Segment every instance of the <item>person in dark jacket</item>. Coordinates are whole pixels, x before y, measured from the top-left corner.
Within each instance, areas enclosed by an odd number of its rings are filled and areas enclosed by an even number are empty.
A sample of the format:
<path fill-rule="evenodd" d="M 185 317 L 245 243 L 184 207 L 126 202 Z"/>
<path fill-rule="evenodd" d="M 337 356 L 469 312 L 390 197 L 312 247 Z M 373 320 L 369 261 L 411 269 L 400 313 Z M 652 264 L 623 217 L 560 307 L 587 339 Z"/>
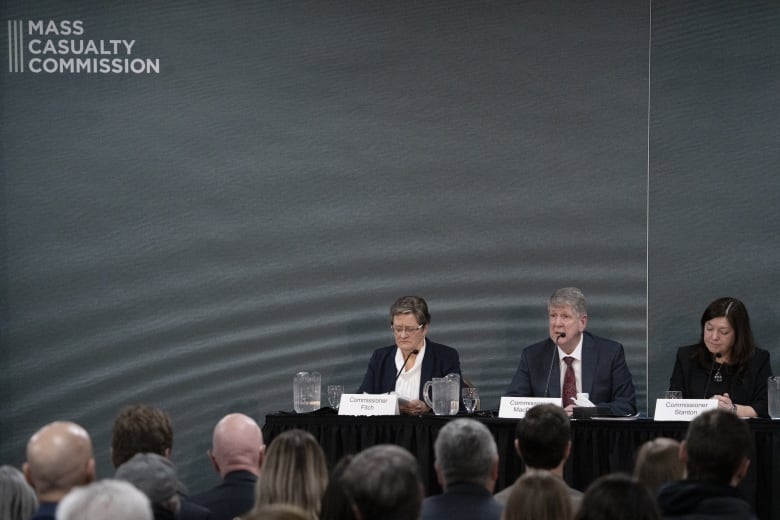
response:
<path fill-rule="evenodd" d="M 503 509 L 502 505 L 493 498 L 492 494 L 498 474 L 499 459 L 495 440 L 489 429 L 483 424 L 473 419 L 461 418 L 447 423 L 438 433 L 434 447 L 436 461 L 434 465 L 438 480 L 444 489 L 444 493 L 424 498 L 420 516 L 421 520 L 454 520 L 465 519 L 499 520 Z"/>
<path fill-rule="evenodd" d="M 399 396 L 399 408 L 402 413 L 418 415 L 431 410 L 424 401 L 422 393 L 425 383 L 433 378 L 440 378 L 449 374 L 457 374 L 462 381 L 459 354 L 454 348 L 430 341 L 426 337 L 431 319 L 427 304 L 423 298 L 416 296 L 404 296 L 396 300 L 390 308 L 390 326 L 395 339 L 395 344 L 375 350 L 370 360 L 366 373 L 357 393 L 379 394 L 393 392 Z"/>
<path fill-rule="evenodd" d="M 658 501 L 664 518 L 692 520 L 701 519 L 728 519 L 741 520 L 755 518 L 750 506 L 737 489 L 737 485 L 746 475 L 750 462 L 749 456 L 752 438 L 749 428 L 736 414 L 716 408 L 704 413 L 694 419 L 680 448 L 680 456 L 686 468 L 686 479 L 672 482 L 659 488 Z"/>
<path fill-rule="evenodd" d="M 212 465 L 223 480 L 220 484 L 206 491 L 190 496 L 190 501 L 211 510 L 213 520 L 230 520 L 251 510 L 255 500 L 255 487 L 265 451 L 265 446 L 261 429 L 253 419 L 241 413 L 231 413 L 222 418 L 214 428 L 212 446 L 209 455 Z"/>

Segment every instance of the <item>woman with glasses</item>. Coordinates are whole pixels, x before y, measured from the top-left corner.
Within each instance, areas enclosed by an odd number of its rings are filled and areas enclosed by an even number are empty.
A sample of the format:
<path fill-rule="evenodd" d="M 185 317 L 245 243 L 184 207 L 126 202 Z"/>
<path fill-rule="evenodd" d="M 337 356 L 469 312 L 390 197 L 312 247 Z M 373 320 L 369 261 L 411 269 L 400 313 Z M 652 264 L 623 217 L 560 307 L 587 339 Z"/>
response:
<path fill-rule="evenodd" d="M 375 350 L 370 360 L 368 368 L 358 393 L 379 394 L 393 392 L 399 396 L 399 408 L 402 413 L 418 415 L 430 410 L 423 400 L 422 389 L 427 381 L 450 374 L 461 376 L 461 372 L 458 352 L 453 348 L 430 341 L 426 337 L 430 321 L 430 315 L 425 300 L 417 296 L 403 296 L 395 301 L 390 308 L 390 327 L 395 340 L 395 344 Z"/>

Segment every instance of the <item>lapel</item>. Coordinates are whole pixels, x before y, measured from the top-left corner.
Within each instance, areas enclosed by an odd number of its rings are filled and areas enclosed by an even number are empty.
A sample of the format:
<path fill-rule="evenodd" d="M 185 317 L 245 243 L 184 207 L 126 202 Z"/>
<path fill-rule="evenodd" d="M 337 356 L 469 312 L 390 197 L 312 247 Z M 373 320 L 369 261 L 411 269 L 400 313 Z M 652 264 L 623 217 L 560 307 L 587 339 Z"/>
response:
<path fill-rule="evenodd" d="M 548 397 L 561 397 L 561 375 L 560 371 L 561 359 L 557 348 L 552 339 L 548 338 L 547 343 L 553 354 L 553 359 L 546 361 L 548 370 L 550 374 L 549 380 Z"/>
<path fill-rule="evenodd" d="M 426 382 L 431 380 L 433 376 L 433 367 L 434 365 L 432 343 L 425 337 L 425 354 L 422 360 L 420 382 L 419 399 L 423 400 L 422 389 Z"/>
<path fill-rule="evenodd" d="M 596 368 L 598 364 L 598 352 L 595 346 L 595 342 L 592 336 L 586 332 L 583 332 L 582 361 L 582 392 L 593 395 L 592 389 L 595 375 Z"/>

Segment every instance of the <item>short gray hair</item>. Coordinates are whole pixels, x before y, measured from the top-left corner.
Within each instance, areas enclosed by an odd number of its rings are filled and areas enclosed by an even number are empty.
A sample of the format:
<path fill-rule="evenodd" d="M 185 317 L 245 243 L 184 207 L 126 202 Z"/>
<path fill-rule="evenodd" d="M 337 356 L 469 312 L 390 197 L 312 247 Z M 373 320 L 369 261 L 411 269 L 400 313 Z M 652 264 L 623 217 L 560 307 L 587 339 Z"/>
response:
<path fill-rule="evenodd" d="M 566 287 L 555 290 L 550 297 L 548 304 L 548 307 L 569 305 L 580 316 L 587 315 L 586 302 L 584 295 L 577 287 Z"/>
<path fill-rule="evenodd" d="M 462 418 L 451 421 L 442 428 L 438 434 L 434 446 L 436 463 L 439 467 L 446 484 L 461 482 L 481 483 L 490 478 L 493 465 L 498 457 L 496 443 L 491 433 L 485 425 L 475 420 L 467 418 Z"/>
<path fill-rule="evenodd" d="M 35 492 L 32 488 L 26 481 L 21 471 L 13 466 L 8 465 L 4 465 L 0 467 L 0 518 L 4 520 L 28 520 L 33 514 L 38 507 L 38 503 Z"/>
<path fill-rule="evenodd" d="M 150 502 L 146 495 L 128 482 L 114 479 L 104 479 L 85 486 L 73 488 L 58 505 L 56 516 L 56 520 L 153 520 L 153 514 Z"/>

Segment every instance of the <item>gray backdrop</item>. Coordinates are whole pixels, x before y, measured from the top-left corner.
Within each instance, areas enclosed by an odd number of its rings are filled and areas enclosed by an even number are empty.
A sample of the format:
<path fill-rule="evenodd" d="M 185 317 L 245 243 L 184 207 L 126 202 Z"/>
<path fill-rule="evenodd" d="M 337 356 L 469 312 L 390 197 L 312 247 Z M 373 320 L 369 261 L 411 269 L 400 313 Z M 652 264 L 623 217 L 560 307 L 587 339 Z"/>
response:
<path fill-rule="evenodd" d="M 52 419 L 74 419 L 92 433 L 100 475 L 108 476 L 111 420 L 122 405 L 142 401 L 165 409 L 175 421 L 174 459 L 190 489 L 199 490 L 215 481 L 205 456 L 213 425 L 225 412 L 242 411 L 262 420 L 266 413 L 292 409 L 292 377 L 299 369 L 319 370 L 325 382 L 357 388 L 372 350 L 392 342 L 386 311 L 396 296 L 412 293 L 427 297 L 433 317 L 429 337 L 459 349 L 464 374 L 482 389 L 483 407 L 494 408 L 514 373 L 521 348 L 546 336 L 546 299 L 555 287 L 577 285 L 589 298 L 589 331 L 624 343 L 642 412 L 652 414 L 654 400 L 667 384 L 675 347 L 696 340 L 700 314 L 710 300 L 728 294 L 747 302 L 758 341 L 778 358 L 777 342 L 769 330 L 778 315 L 778 178 L 780 7 L 774 3 L 609 1 L 467 2 L 346 1 L 114 2 L 5 1 L 2 20 L 82 20 L 85 34 L 45 39 L 134 39 L 137 56 L 160 59 L 160 74 L 49 74 L 9 71 L 13 38 L 3 38 L 2 145 L 2 330 L 0 356 L 0 463 L 22 464 L 27 438 Z"/>

